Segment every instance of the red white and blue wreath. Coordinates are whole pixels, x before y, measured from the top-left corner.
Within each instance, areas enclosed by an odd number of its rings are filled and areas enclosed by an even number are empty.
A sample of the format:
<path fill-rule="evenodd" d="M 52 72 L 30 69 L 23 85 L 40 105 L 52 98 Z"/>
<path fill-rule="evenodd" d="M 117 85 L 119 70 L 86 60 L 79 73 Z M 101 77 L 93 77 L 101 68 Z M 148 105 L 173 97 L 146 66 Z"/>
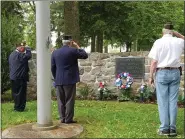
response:
<path fill-rule="evenodd" d="M 117 80 L 116 78 L 115 84 L 118 88 L 119 89 L 126 89 L 131 88 L 131 86 L 133 83 L 133 78 L 130 73 L 126 72 L 123 72 L 117 75 Z M 125 82 L 127 83 L 122 83 Z"/>

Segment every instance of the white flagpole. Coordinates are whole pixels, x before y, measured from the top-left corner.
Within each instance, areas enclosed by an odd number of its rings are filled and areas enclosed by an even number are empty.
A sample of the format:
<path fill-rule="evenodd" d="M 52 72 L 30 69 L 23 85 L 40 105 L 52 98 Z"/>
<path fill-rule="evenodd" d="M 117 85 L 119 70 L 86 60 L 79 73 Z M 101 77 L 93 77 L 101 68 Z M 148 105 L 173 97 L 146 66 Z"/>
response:
<path fill-rule="evenodd" d="M 36 39 L 37 44 L 36 46 L 37 54 L 37 126 L 40 127 L 48 127 L 53 125 L 52 121 L 51 102 L 51 61 L 50 42 L 50 1 L 36 1 L 36 35 L 37 41 Z"/>

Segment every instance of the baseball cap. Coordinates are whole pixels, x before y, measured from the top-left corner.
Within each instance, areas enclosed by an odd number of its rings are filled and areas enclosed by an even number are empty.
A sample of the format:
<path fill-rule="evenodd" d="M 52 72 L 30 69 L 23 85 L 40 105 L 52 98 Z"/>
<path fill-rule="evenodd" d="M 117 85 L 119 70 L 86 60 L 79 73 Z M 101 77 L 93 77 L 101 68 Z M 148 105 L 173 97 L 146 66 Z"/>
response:
<path fill-rule="evenodd" d="M 72 40 L 72 36 L 70 35 L 63 35 L 63 40 L 70 40 L 71 41 Z"/>

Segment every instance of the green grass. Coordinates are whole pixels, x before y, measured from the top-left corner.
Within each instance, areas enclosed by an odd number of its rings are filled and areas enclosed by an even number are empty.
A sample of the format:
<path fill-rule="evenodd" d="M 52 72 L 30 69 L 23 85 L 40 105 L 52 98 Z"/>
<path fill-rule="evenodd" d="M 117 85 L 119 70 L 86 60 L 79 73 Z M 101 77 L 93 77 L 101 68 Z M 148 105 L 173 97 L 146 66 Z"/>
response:
<path fill-rule="evenodd" d="M 130 102 L 120 102 L 122 103 L 111 101 L 81 101 L 77 100 L 75 106 L 75 118 L 84 128 L 84 133 L 79 137 L 86 138 L 157 138 L 161 137 L 156 134 L 156 131 L 159 126 L 159 119 L 158 114 L 157 105 L 153 104 L 142 104 Z M 25 123 L 36 122 L 37 117 L 36 114 L 37 110 L 36 104 L 37 101 L 27 102 L 26 112 L 17 113 L 19 112 L 13 112 L 13 103 L 6 103 L 2 104 L 2 129 L 4 129 L 14 125 Z M 184 138 L 184 109 L 180 108 L 178 111 L 177 124 L 178 138 Z M 52 114 L 53 120 L 58 120 L 58 116 L 57 105 L 54 100 L 52 103 Z"/>

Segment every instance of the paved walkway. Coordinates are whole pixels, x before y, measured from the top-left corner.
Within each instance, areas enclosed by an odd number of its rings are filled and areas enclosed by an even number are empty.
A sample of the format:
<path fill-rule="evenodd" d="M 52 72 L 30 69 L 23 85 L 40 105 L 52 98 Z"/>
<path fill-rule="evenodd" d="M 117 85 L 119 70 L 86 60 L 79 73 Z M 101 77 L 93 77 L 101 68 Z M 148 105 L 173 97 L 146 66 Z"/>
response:
<path fill-rule="evenodd" d="M 58 127 L 56 128 L 51 130 L 43 131 L 34 130 L 33 131 L 32 126 L 37 123 L 31 123 L 25 124 L 14 126 L 10 128 L 6 129 L 2 132 L 2 138 L 69 138 L 78 137 L 83 131 L 83 127 L 81 125 L 77 124 L 62 124 L 58 122 L 60 121 L 56 121 L 52 123 Z"/>

